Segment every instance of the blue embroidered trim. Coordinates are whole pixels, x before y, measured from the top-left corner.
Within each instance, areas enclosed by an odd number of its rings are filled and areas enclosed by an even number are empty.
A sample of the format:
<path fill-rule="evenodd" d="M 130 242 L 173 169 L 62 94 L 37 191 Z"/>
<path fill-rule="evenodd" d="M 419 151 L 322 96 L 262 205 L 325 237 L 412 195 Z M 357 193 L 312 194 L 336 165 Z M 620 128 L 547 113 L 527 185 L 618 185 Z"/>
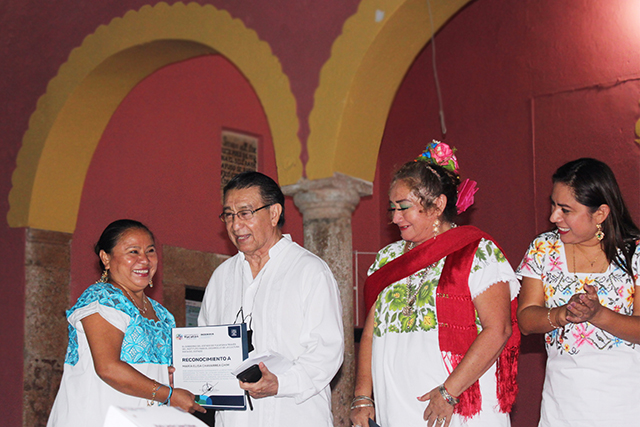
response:
<path fill-rule="evenodd" d="M 75 311 L 96 301 L 103 306 L 114 308 L 127 314 L 130 318 L 123 340 L 120 360 L 131 364 L 144 363 L 163 364 L 170 365 L 172 356 L 171 343 L 171 328 L 175 327 L 175 321 L 173 315 L 160 304 L 149 298 L 159 320 L 158 322 L 143 317 L 138 310 L 123 293 L 112 285 L 107 283 L 98 283 L 90 286 L 80 297 L 74 306 L 66 312 L 67 318 Z M 69 339 L 65 360 L 66 364 L 75 365 L 79 361 L 77 330 L 70 323 L 68 327 Z"/>

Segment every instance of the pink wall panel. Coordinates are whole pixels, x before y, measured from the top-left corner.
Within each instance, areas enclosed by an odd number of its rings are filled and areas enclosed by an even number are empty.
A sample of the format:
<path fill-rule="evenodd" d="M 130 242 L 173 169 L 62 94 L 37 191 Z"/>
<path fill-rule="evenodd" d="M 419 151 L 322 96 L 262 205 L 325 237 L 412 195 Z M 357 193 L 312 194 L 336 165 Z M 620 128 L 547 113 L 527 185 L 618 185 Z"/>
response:
<path fill-rule="evenodd" d="M 106 129 L 93 157 L 84 187 L 77 226 L 72 245 L 72 301 L 98 277 L 97 258 L 91 249 L 105 226 L 113 220 L 121 218 L 137 219 L 147 224 L 157 237 L 157 243 L 216 253 L 231 254 L 236 252 L 217 216 L 221 211 L 220 167 L 221 163 L 220 136 L 223 128 L 246 132 L 260 137 L 259 170 L 277 179 L 274 151 L 267 121 L 259 101 L 245 78 L 224 57 L 206 56 L 165 67 L 141 82 L 122 102 Z M 284 231 L 292 233 L 294 239 L 301 242 L 302 232 L 301 217 L 289 199 L 286 206 L 287 220 Z M 160 298 L 160 287 L 155 287 L 151 294 Z M 155 283 L 160 282 L 161 272 Z"/>
<path fill-rule="evenodd" d="M 611 2 L 532 0 L 513 2 L 498 0 L 480 0 L 470 4 L 440 31 L 436 39 L 437 62 L 448 132 L 443 136 L 439 123 L 430 44 L 419 54 L 400 87 L 389 115 L 380 151 L 380 175 L 383 189 L 396 166 L 416 156 L 431 138 L 441 139 L 458 149 L 462 177 L 478 180 L 479 189 L 474 207 L 458 221 L 476 225 L 493 235 L 504 248 L 512 265 L 517 266 L 528 244 L 537 233 L 550 227 L 547 221 L 551 174 L 562 163 L 584 155 L 597 157 L 609 163 L 616 173 L 635 220 L 640 223 L 640 148 L 634 141 L 635 122 L 640 118 L 638 77 L 640 73 L 640 2 L 629 0 Z M 521 391 L 511 418 L 515 427 L 537 426 L 545 357 L 540 336 L 531 336 L 523 340 L 519 379 Z M 398 238 L 397 229 L 380 222 L 381 245 Z M 387 206 L 381 203 L 380 212 Z"/>
<path fill-rule="evenodd" d="M 549 212 L 549 198 L 552 186 L 551 177 L 557 168 L 568 161 L 582 157 L 592 157 L 604 161 L 613 169 L 632 217 L 638 221 L 640 217 L 640 150 L 635 140 L 633 124 L 640 116 L 640 81 L 632 80 L 614 86 L 573 91 L 537 98 L 534 111 L 535 123 L 536 220 L 537 224 L 536 228 L 539 232 L 549 229 L 551 225 L 548 220 Z"/>
<path fill-rule="evenodd" d="M 595 2 L 590 0 L 476 0 L 454 17 L 437 35 L 438 69 L 442 86 L 448 130 L 446 142 L 458 147 L 463 176 L 478 180 L 480 188 L 473 210 L 460 219 L 489 231 L 503 245 L 512 264 L 517 264 L 531 238 L 545 226 L 551 172 L 561 163 L 582 155 L 596 156 L 610 163 L 617 175 L 635 219 L 640 221 L 639 148 L 633 141 L 640 91 L 634 79 L 640 75 L 640 1 L 628 0 Z M 87 176 L 72 252 L 73 300 L 98 274 L 91 247 L 108 221 L 129 215 L 147 222 L 157 235 L 159 243 L 220 252 L 232 251 L 215 217 L 219 210 L 219 149 L 215 142 L 223 126 L 263 135 L 263 170 L 275 177 L 275 162 L 264 113 L 247 82 L 231 65 L 211 57 L 169 66 L 142 82 L 122 103 L 105 133 Z M 35 104 L 72 50 L 101 25 L 149 2 L 141 1 L 82 3 L 66 0 L 50 2 L 7 2 L 5 13 L 0 14 L 0 39 L 7 41 L 0 52 L 4 78 L 0 80 L 2 149 L 0 156 L 0 211 L 6 215 L 15 159 Z M 269 43 L 290 79 L 298 110 L 303 153 L 318 75 L 346 18 L 355 12 L 359 1 L 295 2 L 280 0 L 273 2 L 207 2 L 226 9 Z M 386 224 L 386 192 L 392 170 L 416 155 L 431 138 L 441 138 L 429 46 L 416 59 L 397 94 L 383 138 L 373 196 L 363 199 L 353 216 L 354 249 L 373 252 L 398 237 L 397 229 Z M 4 423 L 10 426 L 20 426 L 24 243 L 23 230 L 12 230 L 4 223 L 0 225 L 0 298 L 3 302 L 2 341 L 8 343 L 0 397 L 5 404 Z M 535 339 L 526 341 L 520 368 L 521 393 L 513 418 L 514 427 L 536 426 L 544 357 Z M 302 222 L 290 199 L 286 229 L 302 242 Z M 601 85 L 598 89 L 571 91 Z"/>

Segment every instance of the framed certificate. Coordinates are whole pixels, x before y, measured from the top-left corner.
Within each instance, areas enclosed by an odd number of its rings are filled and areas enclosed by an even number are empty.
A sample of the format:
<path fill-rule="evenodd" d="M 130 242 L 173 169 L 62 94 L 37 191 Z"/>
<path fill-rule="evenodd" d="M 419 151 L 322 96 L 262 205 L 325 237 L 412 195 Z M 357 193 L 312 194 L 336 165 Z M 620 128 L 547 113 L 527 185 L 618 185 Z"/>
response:
<path fill-rule="evenodd" d="M 248 357 L 246 324 L 239 324 L 193 327 L 173 328 L 172 337 L 174 376 L 174 387 L 187 389 L 196 395 L 196 401 L 203 406 L 214 409 L 235 410 L 246 410 L 246 403 L 244 390 L 240 389 L 238 379 L 232 374 L 232 370 Z"/>

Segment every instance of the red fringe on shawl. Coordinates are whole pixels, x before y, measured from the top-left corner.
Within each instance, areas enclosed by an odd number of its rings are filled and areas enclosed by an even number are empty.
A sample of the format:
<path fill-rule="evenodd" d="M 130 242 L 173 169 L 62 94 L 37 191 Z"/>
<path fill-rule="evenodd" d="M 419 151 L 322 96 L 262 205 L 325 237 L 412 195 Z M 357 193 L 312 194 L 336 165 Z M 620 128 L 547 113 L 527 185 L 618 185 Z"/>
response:
<path fill-rule="evenodd" d="M 436 310 L 438 318 L 438 328 L 439 342 L 441 351 L 450 352 L 453 370 L 459 364 L 478 334 L 476 322 L 476 313 L 467 282 L 479 240 L 475 240 L 447 257 L 436 291 Z M 478 380 L 459 396 L 460 401 L 454 408 L 454 412 L 466 417 L 470 417 L 480 412 L 482 400 Z"/>
<path fill-rule="evenodd" d="M 518 385 L 516 380 L 518 369 L 518 360 L 521 340 L 521 336 L 517 321 L 517 312 L 518 302 L 515 298 L 511 303 L 511 316 L 512 334 L 504 348 L 498 360 L 498 369 L 496 373 L 497 381 L 497 390 L 501 412 L 505 413 L 510 412 L 515 401 L 518 391 Z"/>
<path fill-rule="evenodd" d="M 516 318 L 517 306 L 517 298 L 511 302 L 511 312 L 512 334 L 500 355 L 497 361 L 496 377 L 497 387 L 497 393 L 500 412 L 505 413 L 510 413 L 518 392 L 518 387 L 516 379 L 518 368 L 518 360 L 521 337 Z M 482 402 L 482 398 L 479 387 L 479 382 L 477 381 L 459 396 L 460 402 L 454 407 L 454 412 L 466 418 L 472 417 L 480 411 Z M 453 369 L 463 360 L 464 354 L 452 354 L 451 358 Z M 473 329 L 477 328 L 474 324 Z"/>
<path fill-rule="evenodd" d="M 476 315 L 475 310 L 468 286 L 468 279 L 473 261 L 480 240 L 470 243 L 461 249 L 448 256 L 436 290 L 436 308 L 438 315 L 439 341 L 441 350 L 450 352 L 452 356 L 452 365 L 454 369 L 458 365 L 477 336 Z M 512 329 L 512 333 L 498 359 L 496 372 L 497 394 L 501 412 L 510 412 L 518 390 L 516 379 L 517 371 L 517 364 L 520 342 L 520 334 L 516 319 L 517 302 L 515 298 L 511 303 L 511 310 L 510 317 Z M 478 380 L 475 383 L 459 396 L 461 402 L 455 406 L 454 411 L 464 417 L 471 417 L 480 412 L 482 401 Z"/>

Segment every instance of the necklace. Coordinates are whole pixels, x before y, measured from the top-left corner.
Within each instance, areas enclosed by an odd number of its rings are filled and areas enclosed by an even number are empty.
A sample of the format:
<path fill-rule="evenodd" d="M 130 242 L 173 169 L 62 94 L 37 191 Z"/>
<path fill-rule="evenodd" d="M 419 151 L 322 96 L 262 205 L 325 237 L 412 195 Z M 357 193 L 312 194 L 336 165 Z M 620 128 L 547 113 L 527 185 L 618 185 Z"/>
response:
<path fill-rule="evenodd" d="M 600 257 L 600 256 L 602 252 L 598 253 L 592 262 L 583 251 L 578 249 L 579 251 L 589 264 L 591 268 L 593 268 Z M 574 244 L 572 249 L 574 274 L 574 276 L 577 272 L 576 260 L 575 255 L 577 248 L 577 244 Z M 596 269 L 599 271 L 594 271 L 589 273 L 601 273 L 600 269 Z"/>
<path fill-rule="evenodd" d="M 576 245 L 573 245 L 573 251 L 572 249 L 573 255 L 573 261 L 574 277 L 575 281 L 578 285 L 579 287 L 580 281 L 580 280 L 577 275 L 577 271 L 575 254 L 576 250 Z M 599 253 L 594 260 L 590 261 L 582 251 L 581 252 L 585 258 L 592 268 L 595 264 L 600 255 Z M 590 282 L 590 277 L 587 277 L 584 283 L 587 284 Z M 587 274 L 591 274 L 602 273 L 599 271 L 594 271 L 596 272 L 591 272 Z"/>
<path fill-rule="evenodd" d="M 145 295 L 143 291 L 142 303 L 143 301 L 143 306 L 141 309 L 138 305 L 133 297 L 125 287 L 118 284 L 119 287 L 125 291 L 129 298 L 133 303 L 136 308 L 138 309 L 141 314 L 146 314 L 147 310 L 147 305 Z"/>
<path fill-rule="evenodd" d="M 414 310 L 413 306 L 415 302 L 420 291 L 426 282 L 423 281 L 429 271 L 433 267 L 433 263 L 421 271 L 420 275 L 411 274 L 408 278 L 408 283 L 406 284 L 407 290 L 407 299 L 405 305 L 402 309 L 402 314 L 406 317 L 410 317 Z M 407 242 L 405 246 L 405 253 L 411 250 L 416 246 L 417 246 L 415 242 Z M 418 283 L 419 283 L 414 292 L 413 287 L 413 279 L 414 277 L 418 278 Z"/>
<path fill-rule="evenodd" d="M 586 254 L 586 253 L 581 250 L 580 251 L 580 252 L 590 265 L 590 267 L 592 267 L 593 268 L 596 262 L 599 258 L 601 254 L 601 252 L 597 254 L 593 261 L 590 261 Z M 574 244 L 574 271 L 575 269 L 575 251 L 577 247 L 577 243 L 575 246 Z"/>
<path fill-rule="evenodd" d="M 419 275 L 411 274 L 408 278 L 408 283 L 406 284 L 407 290 L 407 298 L 405 306 L 401 309 L 402 313 L 405 317 L 411 316 L 414 310 L 413 306 L 416 302 L 417 296 L 426 282 L 423 281 L 428 273 L 435 264 L 435 263 L 423 269 Z M 433 229 L 433 235 L 430 239 L 435 239 L 440 233 L 440 227 L 441 223 L 439 219 L 436 219 L 432 225 Z M 415 248 L 418 244 L 408 240 L 405 245 L 404 252 L 405 253 Z M 413 292 L 413 279 L 414 277 L 418 278 L 418 285 Z M 456 228 L 455 224 L 451 223 L 450 228 Z"/>
<path fill-rule="evenodd" d="M 402 309 L 402 314 L 406 317 L 411 316 L 414 310 L 413 306 L 417 298 L 418 294 L 426 282 L 422 282 L 433 265 L 431 265 L 422 270 L 422 272 L 418 275 L 410 274 L 407 286 L 407 300 L 405 305 Z M 419 285 L 416 288 L 412 293 L 413 283 L 413 278 L 417 276 Z"/>

